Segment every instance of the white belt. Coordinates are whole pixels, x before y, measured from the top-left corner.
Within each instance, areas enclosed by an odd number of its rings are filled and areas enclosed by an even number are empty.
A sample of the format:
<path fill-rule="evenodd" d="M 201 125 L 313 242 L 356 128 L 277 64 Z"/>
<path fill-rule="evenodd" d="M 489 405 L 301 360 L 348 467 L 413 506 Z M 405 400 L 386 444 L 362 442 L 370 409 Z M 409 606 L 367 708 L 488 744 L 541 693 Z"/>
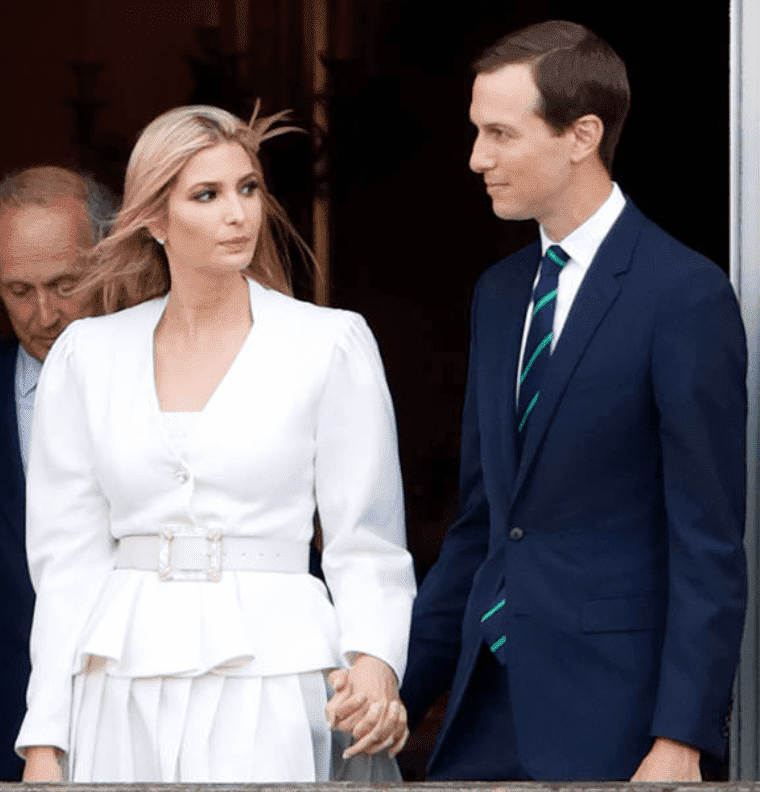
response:
<path fill-rule="evenodd" d="M 304 573 L 308 572 L 309 556 L 309 544 L 245 536 L 222 536 L 219 531 L 208 531 L 205 535 L 195 536 L 181 535 L 170 527 L 161 529 L 160 534 L 124 536 L 118 541 L 117 569 L 156 570 L 160 579 L 164 581 L 220 581 L 222 570 Z"/>

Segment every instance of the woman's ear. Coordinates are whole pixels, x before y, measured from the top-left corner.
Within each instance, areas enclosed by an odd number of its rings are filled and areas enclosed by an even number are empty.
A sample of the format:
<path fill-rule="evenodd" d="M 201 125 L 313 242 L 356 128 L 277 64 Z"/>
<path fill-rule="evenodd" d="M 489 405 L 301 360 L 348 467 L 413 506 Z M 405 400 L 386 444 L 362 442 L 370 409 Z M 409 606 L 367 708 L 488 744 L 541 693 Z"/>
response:
<path fill-rule="evenodd" d="M 162 223 L 154 222 L 147 225 L 147 229 L 149 233 L 160 245 L 164 244 L 166 237 L 165 229 Z"/>

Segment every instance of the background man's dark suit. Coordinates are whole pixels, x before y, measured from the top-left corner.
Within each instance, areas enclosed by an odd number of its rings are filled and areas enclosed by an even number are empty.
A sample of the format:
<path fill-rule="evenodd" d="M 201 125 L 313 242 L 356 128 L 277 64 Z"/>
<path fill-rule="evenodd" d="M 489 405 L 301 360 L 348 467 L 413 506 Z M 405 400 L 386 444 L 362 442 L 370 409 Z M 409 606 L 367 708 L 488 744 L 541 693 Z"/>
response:
<path fill-rule="evenodd" d="M 28 645 L 34 598 L 26 561 L 24 533 L 25 509 L 24 477 L 20 450 L 14 391 L 16 359 L 18 347 L 17 341 L 0 343 L 0 475 L 0 634 L 4 638 L 0 643 L 0 780 L 19 780 L 24 764 L 15 754 L 13 747 L 25 710 L 25 695 L 29 669 L 29 654 Z"/>
<path fill-rule="evenodd" d="M 509 749 L 529 777 L 546 779 L 629 778 L 658 735 L 716 753 L 721 751 L 745 605 L 744 513 L 745 341 L 737 304 L 727 279 L 716 266 L 666 235 L 628 202 L 589 268 L 553 354 L 518 465 L 515 443 L 515 384 L 523 324 L 541 252 L 537 242 L 494 266 L 480 279 L 473 302 L 470 368 L 463 418 L 461 470 L 462 510 L 420 592 L 415 606 L 408 668 L 402 692 L 413 722 L 450 685 L 453 690 L 429 768 L 432 778 L 499 778 L 499 757 Z M 500 700 L 492 700 L 496 663 L 485 648 L 480 623 L 506 577 L 504 606 L 508 685 Z"/>
<path fill-rule="evenodd" d="M 92 314 L 98 305 L 92 292 L 71 289 L 83 276 L 81 249 L 98 241 L 105 232 L 115 209 L 115 201 L 99 184 L 72 171 L 54 166 L 33 167 L 4 177 L 0 182 L 0 310 L 14 332 L 15 340 L 0 342 L 0 780 L 19 781 L 24 765 L 12 750 L 25 712 L 25 698 L 29 669 L 28 643 L 33 607 L 33 591 L 28 574 L 25 547 L 25 486 L 15 394 L 16 369 L 19 343 L 24 351 L 22 417 L 23 436 L 25 444 L 38 371 L 53 342 L 71 321 Z"/>

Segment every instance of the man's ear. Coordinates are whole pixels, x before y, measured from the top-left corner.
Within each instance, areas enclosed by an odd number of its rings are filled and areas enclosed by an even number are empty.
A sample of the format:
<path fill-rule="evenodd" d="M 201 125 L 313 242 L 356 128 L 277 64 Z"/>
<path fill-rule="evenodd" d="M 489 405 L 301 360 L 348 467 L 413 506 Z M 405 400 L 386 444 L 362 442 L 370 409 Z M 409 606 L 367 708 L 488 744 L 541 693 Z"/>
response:
<path fill-rule="evenodd" d="M 571 128 L 574 140 L 571 152 L 571 160 L 578 164 L 594 153 L 598 152 L 604 132 L 604 125 L 601 119 L 596 114 L 588 114 L 576 119 Z"/>

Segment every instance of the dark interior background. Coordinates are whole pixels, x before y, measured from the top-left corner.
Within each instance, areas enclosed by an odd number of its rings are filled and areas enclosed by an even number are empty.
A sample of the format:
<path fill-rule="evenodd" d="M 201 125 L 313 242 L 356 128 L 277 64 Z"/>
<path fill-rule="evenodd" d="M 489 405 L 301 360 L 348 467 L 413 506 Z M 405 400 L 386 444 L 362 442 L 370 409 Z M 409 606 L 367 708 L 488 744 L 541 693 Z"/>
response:
<path fill-rule="evenodd" d="M 265 114 L 290 106 L 303 127 L 310 129 L 314 100 L 323 103 L 329 124 L 325 135 L 288 135 L 271 142 L 263 156 L 272 188 L 307 239 L 312 237 L 311 205 L 317 190 L 330 196 L 331 304 L 363 313 L 377 336 L 396 406 L 406 494 L 409 542 L 421 577 L 436 557 L 445 528 L 456 512 L 459 421 L 466 373 L 469 302 L 476 279 L 495 260 L 527 243 L 537 232 L 533 224 L 497 221 L 478 178 L 466 168 L 473 134 L 467 119 L 470 84 L 468 65 L 487 45 L 514 28 L 550 17 L 585 23 L 612 44 L 628 65 L 633 103 L 617 154 L 614 177 L 640 209 L 682 241 L 728 268 L 728 1 L 706 4 L 685 16 L 682 5 L 646 0 L 637 3 L 455 0 L 450 7 L 427 0 L 248 0 L 248 34 L 239 33 L 240 0 L 123 0 L 114 4 L 93 0 L 40 0 L 6 5 L 0 14 L 0 67 L 3 77 L 4 111 L 0 131 L 0 172 L 49 162 L 87 170 L 119 192 L 128 153 L 140 129 L 162 111 L 181 104 L 207 102 L 246 115 L 259 95 Z M 329 43 L 322 53 L 329 77 L 326 90 L 316 98 L 311 86 L 314 19 L 325 14 Z M 437 722 L 434 718 L 408 753 L 406 777 L 419 777 Z M 299 294 L 306 293 L 308 276 L 297 274 Z"/>

